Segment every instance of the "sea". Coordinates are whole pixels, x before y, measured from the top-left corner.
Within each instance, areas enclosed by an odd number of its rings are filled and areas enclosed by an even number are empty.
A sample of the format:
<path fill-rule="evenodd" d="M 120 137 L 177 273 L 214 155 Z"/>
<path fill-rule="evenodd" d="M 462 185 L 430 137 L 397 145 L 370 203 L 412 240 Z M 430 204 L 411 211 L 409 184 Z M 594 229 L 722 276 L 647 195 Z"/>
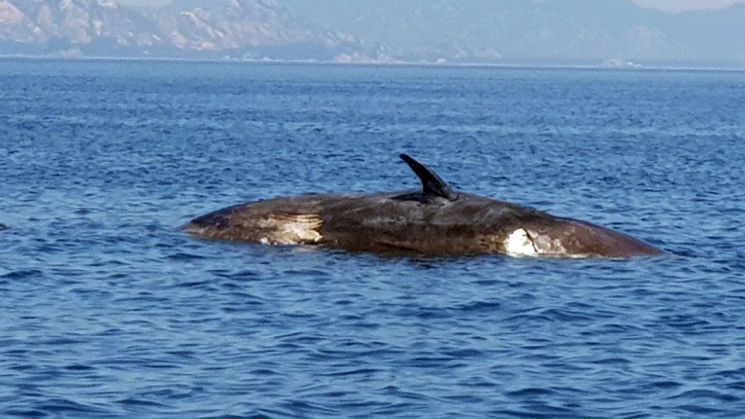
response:
<path fill-rule="evenodd" d="M 16 59 L 0 59 L 0 222 L 8 227 L 0 232 L 0 417 L 191 417 L 195 418 L 400 417 L 591 418 L 738 417 L 745 407 L 745 71 L 698 70 L 341 65 L 298 63 Z M 455 188 L 611 227 L 664 249 L 661 257 L 622 260 L 512 258 L 498 255 L 474 257 L 395 257 L 303 247 L 280 247 L 198 240 L 182 233 L 179 227 L 198 215 L 242 202 L 311 192 L 358 193 L 415 189 L 420 183 L 397 155 L 406 152 L 434 169 Z"/>

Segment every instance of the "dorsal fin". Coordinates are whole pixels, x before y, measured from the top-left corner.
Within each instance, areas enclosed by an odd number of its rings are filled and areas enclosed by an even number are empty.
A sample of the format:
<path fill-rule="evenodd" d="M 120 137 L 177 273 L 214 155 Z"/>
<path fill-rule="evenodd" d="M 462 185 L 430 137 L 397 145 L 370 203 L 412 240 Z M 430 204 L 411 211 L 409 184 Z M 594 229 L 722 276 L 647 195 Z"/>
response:
<path fill-rule="evenodd" d="M 409 165 L 409 166 L 420 179 L 422 183 L 423 192 L 423 197 L 426 201 L 426 198 L 435 196 L 444 198 L 450 201 L 454 201 L 458 199 L 458 195 L 433 171 L 406 154 L 400 154 L 400 158 Z"/>

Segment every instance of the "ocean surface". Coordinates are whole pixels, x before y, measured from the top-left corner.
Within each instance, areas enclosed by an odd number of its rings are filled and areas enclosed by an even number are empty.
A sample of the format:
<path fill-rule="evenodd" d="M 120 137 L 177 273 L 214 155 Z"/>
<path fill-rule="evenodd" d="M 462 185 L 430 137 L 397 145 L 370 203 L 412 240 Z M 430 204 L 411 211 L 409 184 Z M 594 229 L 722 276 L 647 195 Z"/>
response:
<path fill-rule="evenodd" d="M 729 417 L 745 413 L 745 81 L 744 72 L 322 65 L 182 62 L 59 61 L 0 59 L 0 222 L 9 227 L 0 233 L 0 416 L 113 417 Z M 612 227 L 664 248 L 663 257 L 626 260 L 554 260 L 504 257 L 396 258 L 301 247 L 281 247 L 201 241 L 182 234 L 178 228 L 195 216 L 243 201 L 311 192 L 374 192 L 417 188 L 418 180 L 396 156 L 403 151 L 428 164 L 456 188 Z"/>

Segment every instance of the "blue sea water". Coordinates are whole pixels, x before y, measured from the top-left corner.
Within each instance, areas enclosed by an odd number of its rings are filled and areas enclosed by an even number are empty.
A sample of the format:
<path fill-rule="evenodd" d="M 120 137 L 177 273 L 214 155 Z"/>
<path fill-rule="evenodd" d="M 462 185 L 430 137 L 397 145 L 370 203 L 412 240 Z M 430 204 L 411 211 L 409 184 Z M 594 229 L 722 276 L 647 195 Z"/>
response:
<path fill-rule="evenodd" d="M 0 60 L 0 222 L 10 227 L 0 233 L 0 415 L 44 417 L 218 417 L 666 417 L 737 416 L 745 412 L 745 117 L 745 72 L 353 66 L 180 62 L 50 61 Z M 419 158 L 460 189 L 606 225 L 651 242 L 667 251 L 663 257 L 626 260 L 549 260 L 501 257 L 393 258 L 318 249 L 207 242 L 183 235 L 178 227 L 197 215 L 242 201 L 310 192 L 371 192 L 415 188 L 419 182 L 396 156 L 402 151 Z"/>

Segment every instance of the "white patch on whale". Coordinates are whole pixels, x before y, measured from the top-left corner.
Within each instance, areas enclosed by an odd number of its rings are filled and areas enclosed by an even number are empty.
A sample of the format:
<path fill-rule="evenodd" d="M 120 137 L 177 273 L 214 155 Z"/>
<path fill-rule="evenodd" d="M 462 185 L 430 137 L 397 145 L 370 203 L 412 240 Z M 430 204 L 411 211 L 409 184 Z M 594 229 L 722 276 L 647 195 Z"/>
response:
<path fill-rule="evenodd" d="M 315 244 L 320 242 L 323 237 L 320 233 L 320 228 L 323 222 L 318 215 L 312 214 L 278 214 L 259 223 L 261 227 L 269 230 L 268 234 L 258 241 L 263 244 L 282 245 Z"/>
<path fill-rule="evenodd" d="M 534 257 L 539 255 L 539 253 L 535 247 L 531 238 L 527 231 L 523 228 L 519 228 L 510 234 L 504 241 L 504 246 L 506 253 L 510 256 L 521 257 Z"/>
<path fill-rule="evenodd" d="M 559 257 L 582 258 L 587 257 L 587 255 L 581 254 L 570 254 L 563 245 L 559 239 L 553 239 L 547 235 L 542 235 L 534 231 L 523 228 L 519 228 L 512 232 L 504 241 L 505 252 L 510 256 L 517 257 L 535 257 L 539 256 L 550 257 Z"/>
<path fill-rule="evenodd" d="M 511 233 L 504 241 L 505 252 L 510 256 L 517 257 L 556 257 L 585 258 L 590 255 L 585 254 L 570 254 L 563 245 L 560 239 L 551 237 L 547 235 L 523 228 L 519 228 Z"/>
<path fill-rule="evenodd" d="M 577 255 L 569 254 L 560 239 L 553 239 L 547 235 L 542 235 L 529 230 L 528 233 L 532 241 L 534 247 L 539 254 L 543 256 L 556 257 L 584 257 L 584 255 Z"/>

